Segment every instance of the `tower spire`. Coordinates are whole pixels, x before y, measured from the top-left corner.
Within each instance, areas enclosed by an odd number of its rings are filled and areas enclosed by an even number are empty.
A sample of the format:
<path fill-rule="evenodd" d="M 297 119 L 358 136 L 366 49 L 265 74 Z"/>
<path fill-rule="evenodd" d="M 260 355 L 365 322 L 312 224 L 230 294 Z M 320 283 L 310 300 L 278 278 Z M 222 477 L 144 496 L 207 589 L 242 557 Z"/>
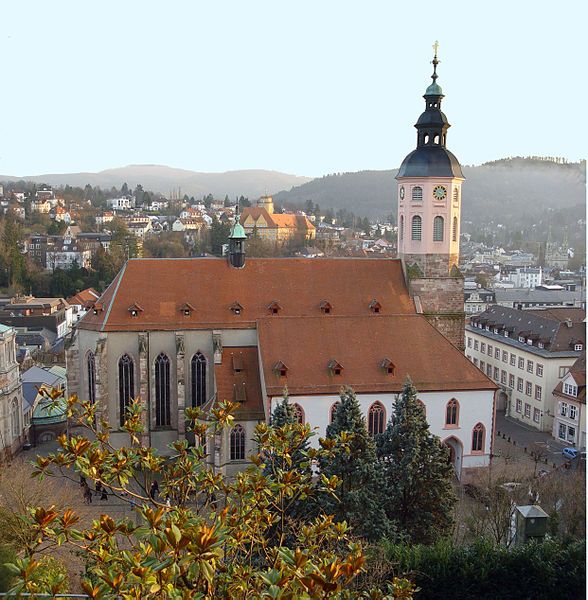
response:
<path fill-rule="evenodd" d="M 438 41 L 435 41 L 434 45 L 433 43 L 434 57 L 432 63 L 434 67 L 434 70 L 432 76 L 431 76 L 433 80 L 433 84 L 435 84 L 438 77 L 437 72 L 437 66 L 440 62 L 438 59 L 437 55 L 438 51 L 439 43 Z"/>
<path fill-rule="evenodd" d="M 235 211 L 235 218 L 229 237 L 229 263 L 232 267 L 239 268 L 243 268 L 245 263 L 245 247 L 246 234 L 240 222 L 239 209 L 239 204 L 237 203 Z"/>

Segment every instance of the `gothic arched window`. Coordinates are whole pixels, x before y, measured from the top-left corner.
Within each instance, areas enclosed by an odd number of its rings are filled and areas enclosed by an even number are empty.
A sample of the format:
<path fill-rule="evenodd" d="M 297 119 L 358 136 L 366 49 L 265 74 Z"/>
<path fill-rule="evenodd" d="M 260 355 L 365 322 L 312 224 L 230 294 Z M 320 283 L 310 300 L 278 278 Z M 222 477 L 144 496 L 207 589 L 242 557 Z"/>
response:
<path fill-rule="evenodd" d="M 95 402 L 95 357 L 94 353 L 90 351 L 87 355 L 87 372 L 88 394 L 88 399 L 93 405 Z"/>
<path fill-rule="evenodd" d="M 385 412 L 384 408 L 381 403 L 375 402 L 370 408 L 368 414 L 368 432 L 372 437 L 376 435 L 384 432 L 385 422 Z"/>
<path fill-rule="evenodd" d="M 119 402 L 119 421 L 121 426 L 123 426 L 125 421 L 127 409 L 135 395 L 134 382 L 134 364 L 133 360 L 128 354 L 124 354 L 119 360 L 118 364 Z"/>
<path fill-rule="evenodd" d="M 422 187 L 418 186 L 416 186 L 412 188 L 412 201 L 419 201 L 419 202 L 423 200 L 423 192 Z"/>
<path fill-rule="evenodd" d="M 455 242 L 457 241 L 458 220 L 457 216 L 454 216 L 453 220 L 452 237 L 452 241 Z"/>
<path fill-rule="evenodd" d="M 207 402 L 206 391 L 206 367 L 207 361 L 203 354 L 198 352 L 192 357 L 191 364 L 191 379 L 192 407 L 198 407 L 202 406 Z"/>
<path fill-rule="evenodd" d="M 336 402 L 331 406 L 330 411 L 330 415 L 329 423 L 333 423 L 334 418 L 336 411 L 340 404 L 340 402 Z"/>
<path fill-rule="evenodd" d="M 170 362 L 168 357 L 163 352 L 155 359 L 155 397 L 156 427 L 166 427 L 170 426 L 171 415 L 170 400 Z"/>
<path fill-rule="evenodd" d="M 413 216 L 412 223 L 411 238 L 415 241 L 421 241 L 422 237 L 422 219 L 419 215 Z"/>
<path fill-rule="evenodd" d="M 237 425 L 231 430 L 230 437 L 230 460 L 245 460 L 245 431 L 241 425 Z"/>
<path fill-rule="evenodd" d="M 295 403 L 293 406 L 294 412 L 294 417 L 299 424 L 303 424 L 305 423 L 305 419 L 304 412 L 302 408 L 299 404 Z"/>
<path fill-rule="evenodd" d="M 446 413 L 445 426 L 457 426 L 459 418 L 459 402 L 454 398 L 447 403 L 446 408 Z"/>
<path fill-rule="evenodd" d="M 453 200 L 456 204 L 459 200 L 459 188 L 455 187 L 453 191 Z"/>
<path fill-rule="evenodd" d="M 444 219 L 440 216 L 435 216 L 433 224 L 433 241 L 438 242 L 443 241 L 444 237 Z"/>
<path fill-rule="evenodd" d="M 403 241 L 404 233 L 404 217 L 402 214 L 400 218 L 399 231 L 399 235 L 400 241 Z"/>
<path fill-rule="evenodd" d="M 10 412 L 10 419 L 11 423 L 12 437 L 15 438 L 19 437 L 21 432 L 20 424 L 20 420 L 19 409 L 17 398 L 14 398 L 11 403 Z"/>
<path fill-rule="evenodd" d="M 484 448 L 485 434 L 485 428 L 482 423 L 478 423 L 473 429 L 472 434 L 472 452 L 483 452 Z"/>

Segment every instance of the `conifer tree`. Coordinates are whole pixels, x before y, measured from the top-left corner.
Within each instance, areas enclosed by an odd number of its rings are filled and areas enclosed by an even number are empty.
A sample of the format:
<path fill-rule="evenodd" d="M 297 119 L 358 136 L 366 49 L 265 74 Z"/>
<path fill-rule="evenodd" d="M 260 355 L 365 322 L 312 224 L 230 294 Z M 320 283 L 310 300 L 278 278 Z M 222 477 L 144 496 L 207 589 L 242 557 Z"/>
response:
<path fill-rule="evenodd" d="M 389 518 L 396 520 L 398 529 L 416 543 L 431 543 L 440 536 L 449 532 L 453 524 L 453 510 L 456 500 L 452 485 L 454 472 L 448 456 L 448 450 L 437 437 L 430 433 L 424 411 L 417 399 L 417 391 L 408 378 L 402 393 L 397 399 L 393 416 L 386 429 L 377 439 L 377 450 L 382 472 L 382 485 L 386 492 L 383 505 Z"/>
<path fill-rule="evenodd" d="M 327 427 L 327 438 L 344 442 L 347 446 L 337 444 L 330 457 L 321 459 L 320 466 L 321 474 L 329 478 L 335 475 L 342 481 L 337 490 L 338 499 L 324 498 L 324 509 L 341 521 L 345 520 L 353 527 L 355 533 L 371 541 L 375 541 L 390 533 L 390 524 L 382 507 L 381 494 L 386 492 L 380 486 L 380 476 L 374 441 L 369 436 L 364 418 L 354 392 L 351 388 L 344 388 L 340 396 L 341 400 L 334 412 L 332 423 Z"/>

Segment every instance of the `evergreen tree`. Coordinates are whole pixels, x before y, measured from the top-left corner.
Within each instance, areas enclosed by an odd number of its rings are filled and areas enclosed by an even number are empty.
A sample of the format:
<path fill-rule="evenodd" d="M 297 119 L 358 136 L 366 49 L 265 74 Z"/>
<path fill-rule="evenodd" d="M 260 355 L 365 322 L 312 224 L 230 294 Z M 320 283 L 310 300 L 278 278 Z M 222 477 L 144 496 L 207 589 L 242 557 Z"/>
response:
<path fill-rule="evenodd" d="M 333 514 L 339 522 L 344 520 L 354 527 L 355 533 L 372 541 L 379 539 L 390 533 L 390 524 L 382 507 L 382 492 L 388 493 L 380 487 L 380 470 L 376 455 L 375 445 L 367 430 L 365 421 L 354 392 L 351 388 L 344 388 L 340 396 L 341 400 L 334 412 L 332 423 L 327 427 L 327 439 L 339 440 L 345 444 L 336 444 L 330 457 L 322 459 L 320 463 L 321 474 L 327 477 L 337 476 L 341 480 L 341 484 L 337 489 L 338 501 L 330 497 L 323 499 L 323 507 L 328 514 Z"/>
<path fill-rule="evenodd" d="M 382 485 L 386 492 L 383 505 L 389 519 L 396 520 L 398 529 L 407 534 L 414 543 L 431 543 L 441 535 L 447 534 L 453 526 L 453 510 L 456 499 L 452 486 L 453 468 L 449 461 L 448 450 L 437 437 L 430 433 L 423 408 L 417 399 L 417 391 L 408 378 L 402 393 L 397 399 L 393 416 L 384 433 L 377 437 L 377 449 L 382 471 Z"/>

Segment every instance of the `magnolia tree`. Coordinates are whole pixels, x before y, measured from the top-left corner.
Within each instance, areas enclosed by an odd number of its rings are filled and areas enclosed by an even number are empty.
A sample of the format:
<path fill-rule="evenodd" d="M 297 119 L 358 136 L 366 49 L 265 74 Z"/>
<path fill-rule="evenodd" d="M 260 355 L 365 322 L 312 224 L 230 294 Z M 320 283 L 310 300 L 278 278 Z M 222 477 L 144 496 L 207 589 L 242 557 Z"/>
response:
<path fill-rule="evenodd" d="M 35 534 L 25 544 L 20 558 L 10 567 L 17 580 L 13 593 L 54 593 L 59 582 L 46 581 L 39 574 L 42 564 L 38 557 L 51 552 L 53 546 L 71 545 L 85 557 L 85 571 L 82 578 L 83 591 L 91 598 L 157 599 L 240 598 L 412 598 L 414 587 L 405 579 L 392 580 L 386 591 L 355 592 L 354 579 L 365 568 L 364 548 L 352 538 L 347 525 L 322 512 L 304 521 L 288 517 L 290 505 L 306 499 L 335 494 L 339 482 L 337 476 L 317 478 L 310 466 L 332 452 L 333 446 L 321 440 L 320 449 L 309 448 L 310 427 L 290 422 L 275 428 L 259 423 L 254 436 L 259 451 L 251 457 L 251 466 L 229 481 L 207 464 L 205 444 L 190 447 L 185 439 L 172 443 L 173 457 L 162 457 L 155 449 L 141 445 L 141 404 L 137 400 L 130 405 L 123 428 L 130 438 L 126 447 L 115 447 L 110 440 L 111 425 L 97 418 L 96 406 L 73 397 L 68 399 L 68 417 L 86 428 L 90 436 L 75 435 L 58 439 L 62 450 L 46 457 L 37 457 L 35 476 L 63 475 L 98 482 L 111 493 L 133 504 L 136 519 L 115 519 L 104 513 L 85 529 L 76 528 L 79 518 L 73 510 L 42 506 L 30 511 L 29 524 Z M 233 424 L 235 405 L 223 402 L 206 415 L 196 408 L 186 409 L 189 428 L 197 440 L 208 440 Z M 158 479 L 160 495 L 150 494 L 151 481 Z M 294 455 L 302 458 L 299 469 L 290 469 Z M 50 395 L 57 402 L 58 392 Z"/>

